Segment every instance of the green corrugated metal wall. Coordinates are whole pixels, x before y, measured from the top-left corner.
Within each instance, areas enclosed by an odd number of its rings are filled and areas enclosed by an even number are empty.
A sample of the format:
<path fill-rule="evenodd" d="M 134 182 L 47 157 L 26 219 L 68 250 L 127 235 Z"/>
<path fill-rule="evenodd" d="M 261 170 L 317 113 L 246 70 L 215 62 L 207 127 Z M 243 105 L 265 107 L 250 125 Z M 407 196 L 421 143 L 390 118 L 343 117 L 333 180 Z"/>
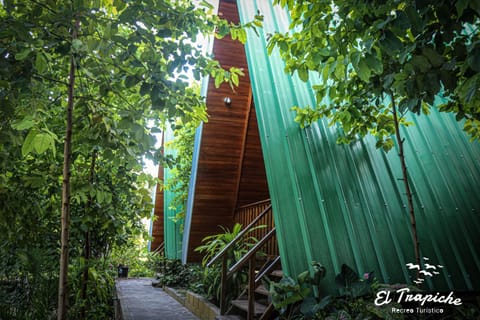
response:
<path fill-rule="evenodd" d="M 182 247 L 182 236 L 180 228 L 180 223 L 176 223 L 172 220 L 176 215 L 177 211 L 170 207 L 175 194 L 169 190 L 164 190 L 164 227 L 165 249 L 165 254 L 167 258 L 174 259 L 181 259 Z M 165 155 L 175 155 L 175 150 L 167 144 L 174 139 L 172 130 L 169 127 L 165 132 L 164 140 L 165 142 Z M 167 184 L 171 176 L 170 168 L 164 168 L 164 180 Z"/>
<path fill-rule="evenodd" d="M 326 266 L 328 276 L 323 282 L 325 291 L 335 291 L 334 275 L 340 272 L 341 263 L 345 263 L 362 273 L 374 270 L 378 280 L 392 283 L 409 282 L 414 274 L 406 269 L 405 264 L 415 261 L 411 238 L 409 217 L 404 192 L 400 166 L 396 150 L 388 153 L 375 149 L 375 140 L 368 138 L 346 146 L 336 144 L 337 130 L 321 121 L 302 131 L 294 120 L 293 105 L 314 105 L 314 97 L 309 84 L 302 83 L 296 75 L 292 77 L 283 74 L 284 65 L 277 53 L 268 56 L 266 50 L 266 35 L 277 30 L 286 31 L 288 16 L 279 8 L 273 8 L 268 0 L 237 0 L 242 22 L 251 21 L 258 10 L 265 17 L 264 29 L 260 37 L 249 30 L 246 49 L 268 180 L 277 229 L 283 268 L 287 274 L 295 275 L 308 268 L 310 261 L 318 261 Z M 439 290 L 480 290 L 480 191 L 480 149 L 478 143 L 470 143 L 454 118 L 448 115 L 434 113 L 412 119 L 417 125 L 404 131 L 407 162 L 412 181 L 422 255 L 445 267 L 440 275 L 427 282 L 429 288 Z"/>

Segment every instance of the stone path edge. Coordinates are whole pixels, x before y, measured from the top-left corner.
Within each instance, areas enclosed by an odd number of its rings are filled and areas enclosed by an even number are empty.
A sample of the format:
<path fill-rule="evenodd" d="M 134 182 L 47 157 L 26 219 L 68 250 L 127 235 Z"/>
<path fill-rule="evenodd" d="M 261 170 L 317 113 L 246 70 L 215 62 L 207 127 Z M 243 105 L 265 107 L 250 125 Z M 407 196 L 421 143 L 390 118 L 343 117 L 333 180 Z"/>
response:
<path fill-rule="evenodd" d="M 161 288 L 169 295 L 184 306 L 185 306 L 186 299 L 178 294 L 176 290 L 172 288 L 164 286 L 164 287 Z M 192 311 L 191 309 L 190 311 Z"/>
<path fill-rule="evenodd" d="M 217 319 L 220 315 L 220 311 L 218 307 L 208 301 L 203 297 L 199 295 L 187 290 L 185 293 L 185 298 L 177 294 L 176 290 L 172 288 L 167 287 L 163 287 L 164 291 L 171 296 L 176 300 L 183 305 L 202 320 L 213 320 Z"/>
<path fill-rule="evenodd" d="M 118 310 L 119 308 L 120 314 L 115 314 L 115 320 L 131 320 L 130 313 L 128 308 L 128 304 L 123 303 L 123 304 L 119 302 L 124 300 L 124 295 L 123 297 L 122 291 L 117 289 L 117 284 L 115 284 L 115 292 L 116 300 L 118 304 L 118 309 L 116 306 L 115 310 Z"/>

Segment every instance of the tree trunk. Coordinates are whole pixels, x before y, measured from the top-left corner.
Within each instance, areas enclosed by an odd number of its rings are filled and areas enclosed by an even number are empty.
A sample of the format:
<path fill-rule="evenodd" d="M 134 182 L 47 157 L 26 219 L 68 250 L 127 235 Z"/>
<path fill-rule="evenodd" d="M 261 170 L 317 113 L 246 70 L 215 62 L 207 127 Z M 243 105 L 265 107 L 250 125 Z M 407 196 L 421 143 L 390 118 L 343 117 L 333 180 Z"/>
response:
<path fill-rule="evenodd" d="M 64 145 L 63 179 L 62 188 L 62 200 L 61 223 L 61 244 L 60 263 L 57 319 L 60 320 L 66 320 L 67 316 L 67 304 L 68 292 L 67 294 L 68 280 L 69 231 L 70 217 L 70 181 L 71 159 L 72 130 L 73 118 L 74 92 L 76 67 L 75 58 L 72 53 L 70 59 L 67 108 L 66 111 L 66 131 Z M 72 40 L 77 38 L 79 25 L 79 21 L 77 20 L 72 31 Z"/>
<path fill-rule="evenodd" d="M 84 234 L 84 240 L 85 240 L 83 256 L 84 258 L 85 264 L 82 277 L 81 290 L 81 298 L 83 302 L 81 312 L 80 319 L 85 320 L 86 318 L 86 311 L 88 308 L 87 297 L 89 274 L 89 262 L 91 254 L 90 235 L 90 231 L 86 231 Z M 95 168 L 97 156 L 97 150 L 92 151 L 92 156 L 89 174 L 89 184 L 92 189 L 94 185 Z M 89 194 L 88 198 L 88 202 L 85 211 L 87 215 L 91 213 L 90 212 L 92 207 L 93 200 L 91 195 Z"/>
<path fill-rule="evenodd" d="M 397 109 L 394 98 L 393 93 L 390 93 L 390 97 L 392 101 L 392 108 L 394 120 L 395 128 L 395 133 L 399 148 L 399 156 L 401 164 L 402 172 L 402 180 L 403 180 L 406 193 L 409 211 L 412 235 L 414 247 L 415 256 L 415 260 L 416 264 L 420 266 L 420 246 L 418 238 L 414 206 L 413 203 L 413 199 L 408 178 L 407 166 L 406 165 L 404 150 L 403 146 L 404 140 L 401 136 Z M 420 275 L 418 269 L 417 271 L 417 279 Z"/>

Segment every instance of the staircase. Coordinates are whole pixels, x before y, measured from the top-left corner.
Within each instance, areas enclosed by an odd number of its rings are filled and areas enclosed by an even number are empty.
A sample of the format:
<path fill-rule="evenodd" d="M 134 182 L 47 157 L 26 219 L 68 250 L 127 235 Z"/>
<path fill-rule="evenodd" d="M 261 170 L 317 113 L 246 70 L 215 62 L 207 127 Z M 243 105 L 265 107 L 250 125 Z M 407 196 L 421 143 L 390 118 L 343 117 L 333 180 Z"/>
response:
<path fill-rule="evenodd" d="M 268 289 L 266 288 L 264 284 L 260 284 L 254 289 L 254 304 L 250 312 L 251 314 L 249 318 L 249 295 L 242 295 L 239 299 L 231 301 L 232 307 L 233 305 L 232 311 L 238 311 L 238 313 L 244 316 L 248 319 L 273 319 L 277 314 L 271 303 Z M 281 269 L 276 269 L 269 272 L 266 269 L 264 275 L 257 275 L 255 282 L 258 283 L 257 279 L 260 280 L 268 273 L 268 278 L 272 281 L 279 281 L 283 277 L 283 273 Z M 272 265 L 273 266 L 277 265 L 277 262 L 273 262 Z M 279 263 L 279 256 L 278 261 Z"/>
<path fill-rule="evenodd" d="M 275 230 L 272 217 L 268 218 L 268 215 L 272 216 L 271 203 L 264 207 L 263 211 L 259 214 L 220 252 L 207 264 L 207 268 L 211 266 L 215 263 L 221 262 L 221 276 L 220 311 L 221 315 L 217 317 L 218 320 L 237 319 L 245 319 L 249 320 L 260 319 L 265 320 L 274 318 L 276 314 L 273 305 L 270 300 L 269 293 L 262 281 L 267 275 L 270 280 L 280 280 L 284 274 L 281 270 L 280 258 L 277 252 L 272 252 L 271 248 L 276 248 Z M 257 243 L 240 259 L 232 266 L 227 266 L 227 252 L 248 233 L 261 222 L 267 221 L 272 221 L 265 226 L 270 227 L 262 233 Z M 227 302 L 226 300 L 227 282 L 234 273 L 248 269 L 248 282 L 246 287 L 237 299 Z M 274 239 L 275 243 L 271 244 Z"/>

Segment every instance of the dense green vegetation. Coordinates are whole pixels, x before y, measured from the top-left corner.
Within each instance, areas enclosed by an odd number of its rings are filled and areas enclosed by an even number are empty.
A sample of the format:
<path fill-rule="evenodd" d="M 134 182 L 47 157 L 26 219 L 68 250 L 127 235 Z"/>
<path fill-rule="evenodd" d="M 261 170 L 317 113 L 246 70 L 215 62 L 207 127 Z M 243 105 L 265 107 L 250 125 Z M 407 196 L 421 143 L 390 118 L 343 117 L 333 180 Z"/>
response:
<path fill-rule="evenodd" d="M 323 116 L 342 127 L 345 135 L 339 138 L 339 142 L 347 142 L 370 133 L 378 139 L 378 146 L 389 150 L 393 145 L 392 137 L 395 132 L 391 102 L 398 107 L 400 117 L 409 112 L 428 114 L 430 108 L 435 107 L 442 111 L 455 113 L 458 120 L 465 119 L 464 129 L 475 139 L 479 139 L 480 109 L 478 104 L 479 98 L 480 45 L 479 41 L 480 7 L 476 1 L 452 0 L 432 1 L 428 0 L 382 1 L 375 0 L 362 2 L 351 0 L 328 1 L 292 0 L 274 0 L 290 12 L 292 19 L 289 33 L 277 33 L 270 39 L 269 50 L 277 46 L 286 62 L 286 71 L 290 73 L 296 72 L 301 80 L 308 81 L 310 73 L 318 75 L 321 80 L 312 87 L 317 96 L 317 106 L 297 106 L 298 121 L 305 125 Z M 440 95 L 447 99 L 435 100 Z"/>
<path fill-rule="evenodd" d="M 177 119 L 173 125 L 172 135 L 174 139 L 165 142 L 165 157 L 171 162 L 169 176 L 164 182 L 163 189 L 171 192 L 174 196 L 170 204 L 171 208 L 176 214 L 173 220 L 181 226 L 180 229 L 183 233 L 183 220 L 185 216 L 186 204 L 188 196 L 188 188 L 190 181 L 190 177 L 192 166 L 194 143 L 196 130 L 201 122 L 208 122 L 206 106 L 201 105 L 192 109 L 192 111 L 186 113 L 188 116 L 188 121 L 181 119 Z"/>
<path fill-rule="evenodd" d="M 1 283 L 0 311 L 5 319 L 107 319 L 111 314 L 111 284 L 115 273 L 116 253 L 144 232 L 142 219 L 149 217 L 152 209 L 151 191 L 157 180 L 142 172 L 144 158 L 157 162 L 165 160 L 156 148 L 155 134 L 169 122 L 187 124 L 192 120 L 193 109 L 201 108 L 204 102 L 197 89 L 190 88 L 190 76 L 197 80 L 209 73 L 218 85 L 224 81 L 237 85 L 242 71 L 235 68 L 223 70 L 217 62 L 203 53 L 204 49 L 194 41 L 200 34 L 221 36 L 230 33 L 240 40 L 245 40 L 245 30 L 213 15 L 212 8 L 206 4 L 197 8 L 189 1 L 151 0 L 138 1 L 104 0 L 66 0 L 28 1 L 4 0 L 0 6 L 0 224 Z M 58 304 L 55 298 L 58 289 Z"/>

